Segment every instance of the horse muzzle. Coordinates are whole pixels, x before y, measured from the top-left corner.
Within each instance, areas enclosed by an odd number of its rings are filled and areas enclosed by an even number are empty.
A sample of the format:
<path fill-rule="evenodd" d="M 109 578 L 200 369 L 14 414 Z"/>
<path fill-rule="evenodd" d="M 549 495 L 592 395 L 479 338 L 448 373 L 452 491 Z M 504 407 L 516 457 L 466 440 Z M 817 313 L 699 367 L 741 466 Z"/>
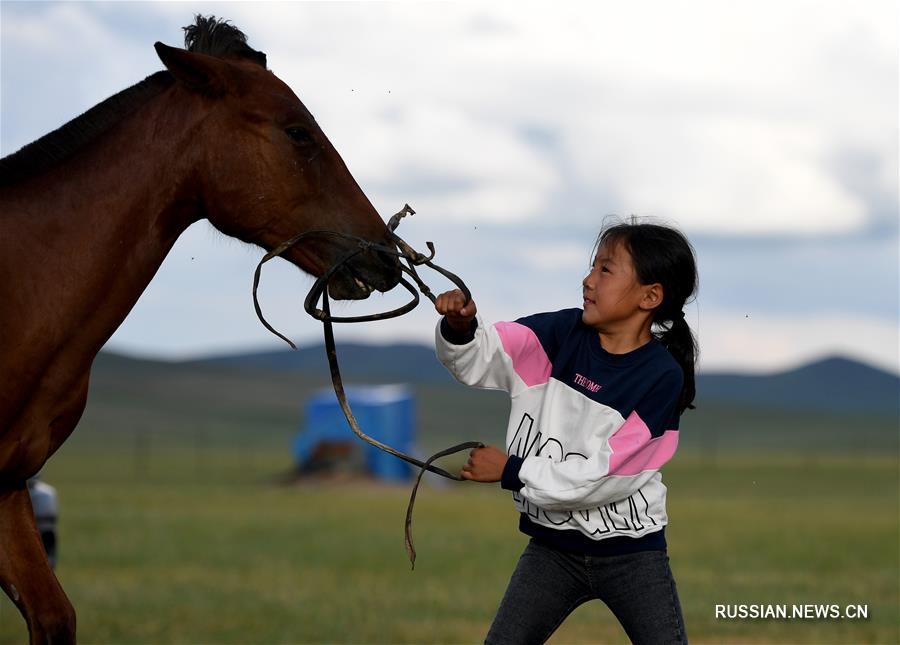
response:
<path fill-rule="evenodd" d="M 358 300 L 367 298 L 373 291 L 387 292 L 397 286 L 402 275 L 399 257 L 374 246 L 363 250 L 346 261 L 328 280 L 328 291 L 331 298 L 343 300 Z"/>

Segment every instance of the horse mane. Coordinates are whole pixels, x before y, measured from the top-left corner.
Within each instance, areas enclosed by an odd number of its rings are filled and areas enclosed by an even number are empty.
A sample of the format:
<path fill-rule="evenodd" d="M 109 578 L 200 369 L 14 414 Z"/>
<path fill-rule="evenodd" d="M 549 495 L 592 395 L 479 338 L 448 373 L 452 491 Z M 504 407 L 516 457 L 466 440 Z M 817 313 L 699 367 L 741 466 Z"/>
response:
<path fill-rule="evenodd" d="M 52 169 L 119 123 L 137 109 L 174 84 L 174 78 L 166 69 L 156 73 L 106 99 L 53 131 L 26 145 L 16 152 L 0 159 L 0 187 L 15 185 Z M 246 35 L 226 20 L 217 20 L 215 16 L 204 17 L 198 14 L 194 24 L 184 27 L 186 50 L 226 59 L 248 60 L 266 68 L 266 54 L 248 47 Z"/>

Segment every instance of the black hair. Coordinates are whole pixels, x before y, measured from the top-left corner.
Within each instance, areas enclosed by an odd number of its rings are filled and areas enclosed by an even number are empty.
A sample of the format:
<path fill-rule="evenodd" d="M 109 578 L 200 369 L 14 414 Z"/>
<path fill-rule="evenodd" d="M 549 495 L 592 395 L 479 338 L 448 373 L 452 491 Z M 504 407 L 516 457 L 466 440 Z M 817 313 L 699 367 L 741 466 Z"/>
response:
<path fill-rule="evenodd" d="M 682 368 L 684 375 L 684 383 L 679 402 L 679 415 L 686 409 L 694 409 L 693 401 L 696 393 L 695 380 L 695 367 L 699 352 L 697 341 L 684 316 L 683 308 L 696 294 L 698 287 L 698 275 L 695 251 L 685 236 L 675 228 L 659 224 L 640 222 L 634 217 L 627 221 L 605 225 L 595 243 L 595 252 L 602 245 L 622 243 L 631 256 L 639 283 L 646 285 L 658 283 L 663 287 L 663 301 L 654 309 L 652 314 L 653 334 L 670 352 Z"/>

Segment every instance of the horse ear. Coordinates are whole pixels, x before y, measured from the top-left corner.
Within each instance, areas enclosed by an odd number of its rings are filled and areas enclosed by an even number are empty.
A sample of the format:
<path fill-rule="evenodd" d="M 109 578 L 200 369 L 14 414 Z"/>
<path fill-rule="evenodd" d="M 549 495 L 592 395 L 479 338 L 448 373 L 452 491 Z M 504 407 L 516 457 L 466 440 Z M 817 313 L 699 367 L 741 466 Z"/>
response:
<path fill-rule="evenodd" d="M 154 47 L 159 57 L 169 72 L 174 76 L 176 80 L 190 89 L 209 95 L 219 95 L 224 93 L 226 88 L 224 63 L 213 57 L 190 52 L 183 49 L 168 46 L 160 42 L 155 42 Z"/>

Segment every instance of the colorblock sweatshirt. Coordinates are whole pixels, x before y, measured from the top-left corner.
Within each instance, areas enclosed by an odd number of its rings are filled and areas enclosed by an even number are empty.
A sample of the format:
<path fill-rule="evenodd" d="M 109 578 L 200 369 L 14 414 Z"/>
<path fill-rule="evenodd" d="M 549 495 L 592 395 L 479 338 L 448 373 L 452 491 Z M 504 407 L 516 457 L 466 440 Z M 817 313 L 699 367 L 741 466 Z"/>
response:
<path fill-rule="evenodd" d="M 677 406 L 683 382 L 683 370 L 656 338 L 627 354 L 610 354 L 603 349 L 596 331 L 582 323 L 582 309 L 569 309 L 488 325 L 478 316 L 469 335 L 456 333 L 442 318 L 436 331 L 436 350 L 439 359 L 460 383 L 480 388 L 505 390 L 512 399 L 506 438 L 507 461 L 500 485 L 512 491 L 523 532 L 567 551 L 598 556 L 665 548 L 666 488 L 658 469 L 674 455 L 678 441 L 679 414 Z"/>

